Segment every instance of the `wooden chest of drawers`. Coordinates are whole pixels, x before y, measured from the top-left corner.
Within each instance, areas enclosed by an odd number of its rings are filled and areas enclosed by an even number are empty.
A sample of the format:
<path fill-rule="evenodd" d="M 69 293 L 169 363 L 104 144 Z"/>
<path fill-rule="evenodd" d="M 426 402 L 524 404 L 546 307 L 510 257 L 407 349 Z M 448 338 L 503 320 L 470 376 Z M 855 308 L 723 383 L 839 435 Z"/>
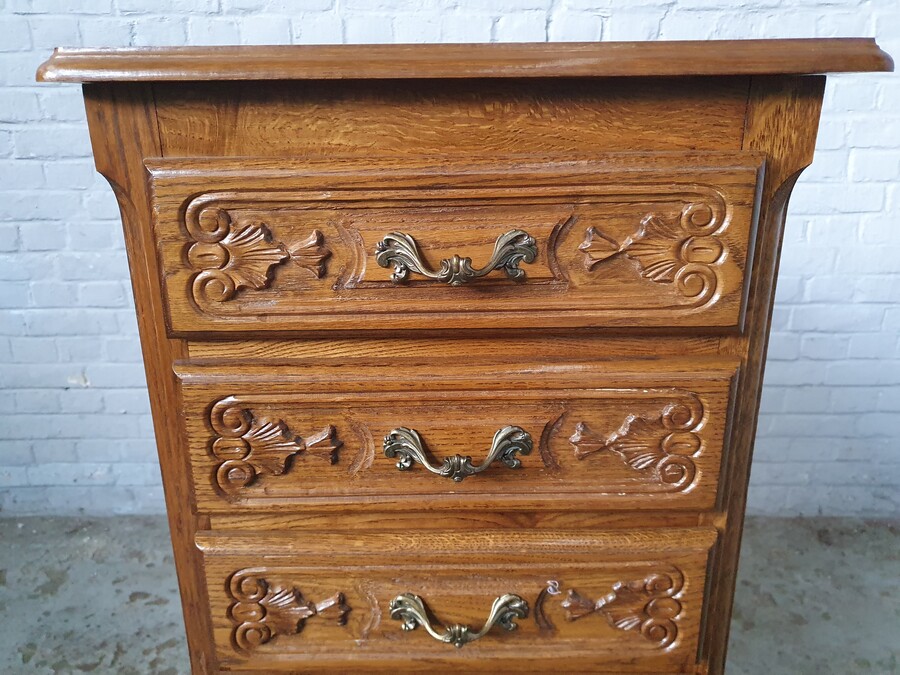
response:
<path fill-rule="evenodd" d="M 97 167 L 114 187 L 123 217 L 193 668 L 198 673 L 238 670 L 310 672 L 722 672 L 783 219 L 791 187 L 812 156 L 825 72 L 891 69 L 891 60 L 868 39 L 663 44 L 230 48 L 57 52 L 38 72 L 43 81 L 82 81 Z"/>

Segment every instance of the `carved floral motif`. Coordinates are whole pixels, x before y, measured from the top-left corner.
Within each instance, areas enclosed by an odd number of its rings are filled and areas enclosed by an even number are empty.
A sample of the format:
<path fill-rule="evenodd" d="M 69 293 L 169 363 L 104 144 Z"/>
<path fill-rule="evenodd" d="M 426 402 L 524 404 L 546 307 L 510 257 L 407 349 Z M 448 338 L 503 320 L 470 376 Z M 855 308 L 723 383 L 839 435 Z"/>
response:
<path fill-rule="evenodd" d="M 617 431 L 605 438 L 595 432 L 584 422 L 577 423 L 573 434 L 568 441 L 574 446 L 576 459 L 582 460 L 596 453 L 607 452 L 616 454 L 630 467 L 647 475 L 656 482 L 664 484 L 669 490 L 682 490 L 691 485 L 696 474 L 696 467 L 692 459 L 702 448 L 702 441 L 696 431 L 703 417 L 703 407 L 697 396 L 689 395 L 683 401 L 668 403 L 657 417 L 629 415 Z"/>
<path fill-rule="evenodd" d="M 259 220 L 243 219 L 235 220 L 226 209 L 208 206 L 195 214 L 196 223 L 188 222 L 188 230 L 196 241 L 187 249 L 187 259 L 191 266 L 199 272 L 192 279 L 192 294 L 199 304 L 220 303 L 234 298 L 238 291 L 245 288 L 257 290 L 267 288 L 271 281 L 272 269 L 290 259 L 320 279 L 325 275 L 325 263 L 332 253 L 324 245 L 324 237 L 320 231 L 314 229 L 308 238 L 289 248 L 281 242 L 274 241 L 267 224 Z"/>
<path fill-rule="evenodd" d="M 321 457 L 333 465 L 338 459 L 338 452 L 343 444 L 337 439 L 335 426 L 330 425 L 305 439 L 295 435 L 282 420 L 274 421 L 255 416 L 252 410 L 244 408 L 232 398 L 226 398 L 215 404 L 210 413 L 210 425 L 219 436 L 212 441 L 212 453 L 220 463 L 215 470 L 215 481 L 224 492 L 232 495 L 253 484 L 261 474 L 276 475 L 284 474 L 295 456 L 303 452 Z"/>
<path fill-rule="evenodd" d="M 603 615 L 612 627 L 625 631 L 636 631 L 659 647 L 664 648 L 672 644 L 677 638 L 678 629 L 675 621 L 683 609 L 676 597 L 684 581 L 679 573 L 674 576 L 660 573 L 650 575 L 644 579 L 615 583 L 610 592 L 595 602 L 570 589 L 562 603 L 567 621 L 575 621 L 595 613 Z"/>
<path fill-rule="evenodd" d="M 687 203 L 677 218 L 666 218 L 658 214 L 649 214 L 642 219 L 638 230 L 620 243 L 592 226 L 587 229 L 584 242 L 578 247 L 585 257 L 585 268 L 590 271 L 603 262 L 618 255 L 624 255 L 636 261 L 641 269 L 641 276 L 658 283 L 675 284 L 679 292 L 699 305 L 713 297 L 719 282 L 715 269 L 725 259 L 726 247 L 716 235 L 724 221 L 724 206 L 716 202 Z"/>
<path fill-rule="evenodd" d="M 228 585 L 229 595 L 234 602 L 229 609 L 229 616 L 235 626 L 232 636 L 233 643 L 238 650 L 249 651 L 274 639 L 279 635 L 299 634 L 308 619 L 318 616 L 327 621 L 333 621 L 340 626 L 345 625 L 351 608 L 345 601 L 343 593 L 338 592 L 318 603 L 307 600 L 299 590 L 291 584 L 263 578 L 264 570 L 241 570 L 232 575 Z"/>

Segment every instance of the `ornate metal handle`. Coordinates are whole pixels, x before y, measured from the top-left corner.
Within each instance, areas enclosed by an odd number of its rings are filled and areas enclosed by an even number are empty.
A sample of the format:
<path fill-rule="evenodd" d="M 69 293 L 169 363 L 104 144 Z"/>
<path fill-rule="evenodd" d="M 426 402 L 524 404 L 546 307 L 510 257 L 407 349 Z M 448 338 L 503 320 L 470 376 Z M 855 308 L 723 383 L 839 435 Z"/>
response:
<path fill-rule="evenodd" d="M 533 440 L 529 433 L 517 426 L 506 426 L 495 433 L 490 450 L 482 465 L 474 466 L 470 456 L 455 455 L 444 459 L 441 466 L 434 466 L 427 459 L 422 441 L 417 431 L 404 427 L 396 428 L 384 437 L 383 446 L 385 456 L 391 458 L 398 457 L 397 468 L 402 471 L 408 470 L 416 462 L 422 464 L 429 472 L 461 482 L 468 476 L 483 472 L 497 459 L 510 468 L 517 468 L 521 466 L 521 461 L 515 454 L 528 455 L 533 449 Z"/>
<path fill-rule="evenodd" d="M 522 230 L 512 230 L 498 237 L 491 258 L 485 266 L 477 270 L 473 268 L 471 258 L 455 255 L 451 258 L 441 260 L 440 268 L 437 272 L 429 268 L 424 261 L 417 244 L 411 236 L 398 232 L 389 233 L 376 247 L 376 260 L 379 265 L 386 268 L 393 266 L 392 281 L 397 284 L 406 282 L 411 271 L 439 281 L 446 282 L 453 286 L 458 286 L 488 274 L 495 269 L 503 269 L 510 279 L 521 279 L 526 273 L 518 267 L 520 262 L 532 263 L 538 254 L 535 239 Z"/>
<path fill-rule="evenodd" d="M 528 614 L 528 603 L 516 594 L 505 594 L 495 599 L 486 622 L 480 631 L 473 633 L 469 626 L 460 624 L 452 624 L 439 631 L 432 626 L 424 603 L 417 595 L 406 593 L 394 598 L 390 604 L 390 614 L 392 619 L 402 621 L 402 630 L 407 631 L 413 630 L 420 624 L 433 638 L 445 643 L 451 643 L 459 648 L 486 635 L 494 625 L 498 624 L 508 631 L 516 630 L 517 626 L 515 619 L 525 619 Z"/>

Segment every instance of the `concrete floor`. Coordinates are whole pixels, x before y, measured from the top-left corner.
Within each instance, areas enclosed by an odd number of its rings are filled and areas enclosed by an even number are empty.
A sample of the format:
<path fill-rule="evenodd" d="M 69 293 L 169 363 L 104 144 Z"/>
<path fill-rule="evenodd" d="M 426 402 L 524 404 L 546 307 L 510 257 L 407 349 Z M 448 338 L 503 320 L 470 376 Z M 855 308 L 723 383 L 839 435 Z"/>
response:
<path fill-rule="evenodd" d="M 189 672 L 182 636 L 182 623 L 167 529 L 163 518 L 129 517 L 110 519 L 58 518 L 0 519 L 0 673 L 57 673 L 176 674 Z M 737 593 L 728 670 L 729 675 L 897 673 L 900 648 L 900 525 L 844 519 L 814 519 L 796 520 L 753 519 L 748 522 Z"/>

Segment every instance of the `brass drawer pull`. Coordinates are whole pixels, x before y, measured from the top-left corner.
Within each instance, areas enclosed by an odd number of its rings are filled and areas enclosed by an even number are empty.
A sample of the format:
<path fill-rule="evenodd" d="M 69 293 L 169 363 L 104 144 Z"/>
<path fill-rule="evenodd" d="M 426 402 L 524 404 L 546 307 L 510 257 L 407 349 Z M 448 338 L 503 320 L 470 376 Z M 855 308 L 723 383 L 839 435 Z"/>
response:
<path fill-rule="evenodd" d="M 430 472 L 460 482 L 468 476 L 483 472 L 497 459 L 510 468 L 517 468 L 521 466 L 521 461 L 515 454 L 528 455 L 533 449 L 533 440 L 529 433 L 517 426 L 506 426 L 495 433 L 490 450 L 482 464 L 474 467 L 470 456 L 455 455 L 444 459 L 442 466 L 434 466 L 428 461 L 421 438 L 416 431 L 405 427 L 400 427 L 393 430 L 384 437 L 383 446 L 385 456 L 389 458 L 398 458 L 397 468 L 402 471 L 408 470 L 416 461 Z"/>
<path fill-rule="evenodd" d="M 414 594 L 406 593 L 394 598 L 390 604 L 390 614 L 392 619 L 402 621 L 402 629 L 409 632 L 421 624 L 434 639 L 446 643 L 450 643 L 459 648 L 486 635 L 494 625 L 498 624 L 507 631 L 515 630 L 517 626 L 515 619 L 525 619 L 528 614 L 528 603 L 516 594 L 505 594 L 495 599 L 486 622 L 480 631 L 473 633 L 470 626 L 459 624 L 454 624 L 444 627 L 443 631 L 438 631 L 432 626 L 423 600 Z"/>
<path fill-rule="evenodd" d="M 471 258 L 457 255 L 441 260 L 440 269 L 436 271 L 430 269 L 423 259 L 416 241 L 409 235 L 398 232 L 389 233 L 376 247 L 376 260 L 379 265 L 386 268 L 393 266 L 392 281 L 398 284 L 407 282 L 410 272 L 416 272 L 428 278 L 448 283 L 453 286 L 459 286 L 486 275 L 496 269 L 502 269 L 510 279 L 522 279 L 526 273 L 517 266 L 522 262 L 532 263 L 538 254 L 535 239 L 522 230 L 512 230 L 502 235 L 497 239 L 492 256 L 485 266 L 477 270 L 473 268 Z"/>

